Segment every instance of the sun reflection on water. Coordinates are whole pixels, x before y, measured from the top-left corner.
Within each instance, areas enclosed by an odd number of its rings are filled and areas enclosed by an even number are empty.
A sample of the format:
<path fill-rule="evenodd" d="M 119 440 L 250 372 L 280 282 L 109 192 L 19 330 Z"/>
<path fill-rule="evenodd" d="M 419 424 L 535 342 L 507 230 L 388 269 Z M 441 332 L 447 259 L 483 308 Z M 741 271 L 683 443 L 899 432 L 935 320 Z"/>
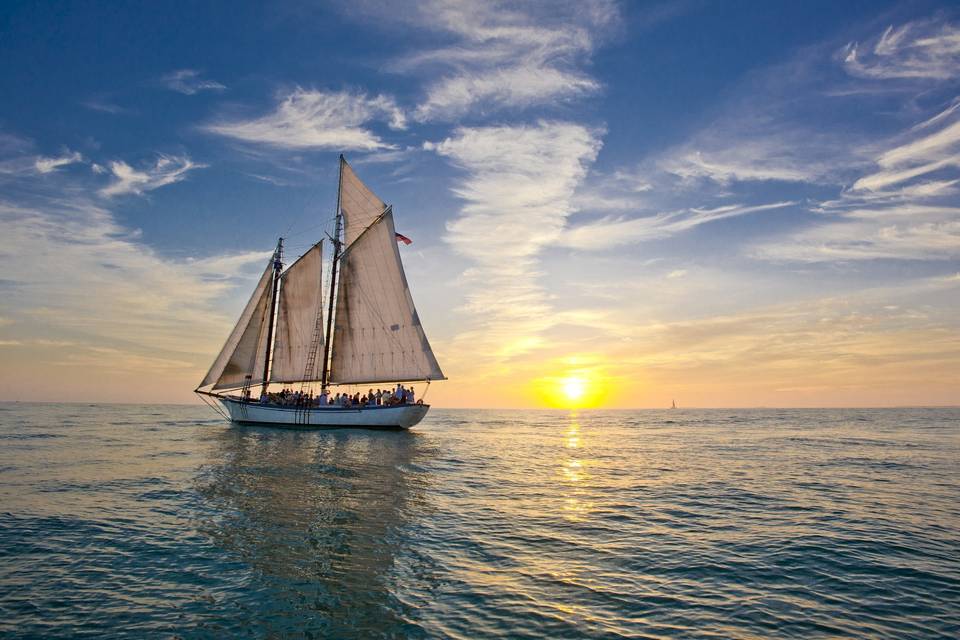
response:
<path fill-rule="evenodd" d="M 588 477 L 587 464 L 583 457 L 583 441 L 581 435 L 581 427 L 577 412 L 571 412 L 569 418 L 569 424 L 566 431 L 563 435 L 563 446 L 565 450 L 561 456 L 560 472 L 563 484 L 568 487 L 563 508 L 565 518 L 572 521 L 582 521 L 589 514 L 590 504 L 581 500 L 585 490 L 580 486 Z"/>

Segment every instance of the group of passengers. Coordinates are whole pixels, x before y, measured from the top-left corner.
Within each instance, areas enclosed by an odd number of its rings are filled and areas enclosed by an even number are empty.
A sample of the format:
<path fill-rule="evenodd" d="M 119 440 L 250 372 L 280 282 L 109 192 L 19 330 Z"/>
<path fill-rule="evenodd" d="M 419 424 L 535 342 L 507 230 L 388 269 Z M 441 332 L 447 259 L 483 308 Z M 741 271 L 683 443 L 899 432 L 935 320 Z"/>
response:
<path fill-rule="evenodd" d="M 262 393 L 259 400 L 260 404 L 273 404 L 283 406 L 291 406 L 308 408 L 313 407 L 358 407 L 389 406 L 416 403 L 414 388 L 405 387 L 398 383 L 394 389 L 383 390 L 379 389 L 375 391 L 371 388 L 368 393 L 361 395 L 358 391 L 352 395 L 340 392 L 332 396 L 325 388 L 320 394 L 314 395 L 307 391 L 297 391 L 287 388 L 275 393 Z"/>

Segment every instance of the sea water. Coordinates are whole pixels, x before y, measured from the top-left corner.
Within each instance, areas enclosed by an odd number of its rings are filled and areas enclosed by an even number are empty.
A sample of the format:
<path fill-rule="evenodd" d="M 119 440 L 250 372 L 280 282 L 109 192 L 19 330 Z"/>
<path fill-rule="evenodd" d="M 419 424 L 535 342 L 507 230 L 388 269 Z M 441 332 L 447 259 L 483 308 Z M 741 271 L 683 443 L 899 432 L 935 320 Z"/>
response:
<path fill-rule="evenodd" d="M 203 406 L 0 404 L 0 635 L 7 637 L 96 637 L 575 638 L 661 637 L 708 638 L 960 638 L 960 409 L 834 410 L 504 411 L 434 410 L 413 432 L 280 430 L 227 424 Z"/>

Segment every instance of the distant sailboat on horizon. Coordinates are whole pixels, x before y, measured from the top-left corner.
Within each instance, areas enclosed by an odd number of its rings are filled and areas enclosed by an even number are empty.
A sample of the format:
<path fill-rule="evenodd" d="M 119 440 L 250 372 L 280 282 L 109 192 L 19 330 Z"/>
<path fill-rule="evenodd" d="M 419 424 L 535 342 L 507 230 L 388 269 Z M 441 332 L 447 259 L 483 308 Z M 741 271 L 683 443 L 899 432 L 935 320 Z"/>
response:
<path fill-rule="evenodd" d="M 672 400 L 671 410 L 672 409 L 677 409 L 677 407 L 675 401 L 676 400 Z"/>
<path fill-rule="evenodd" d="M 397 241 L 411 242 L 395 231 L 392 207 L 383 203 L 359 178 L 341 154 L 333 249 L 324 332 L 321 240 L 284 270 L 282 237 L 238 321 L 204 379 L 194 391 L 221 404 L 232 421 L 280 426 L 410 428 L 421 421 L 430 407 L 421 401 L 412 402 L 412 389 L 404 390 L 401 384 L 445 379 L 422 327 L 406 280 Z M 331 404 L 328 393 L 331 386 L 372 385 L 396 382 L 399 398 L 380 404 L 370 399 L 365 403 Z M 300 385 L 300 390 L 284 396 L 281 402 L 268 392 L 270 384 Z M 261 387 L 256 399 L 251 399 L 251 387 Z M 314 396 L 313 389 L 319 383 L 320 393 Z"/>

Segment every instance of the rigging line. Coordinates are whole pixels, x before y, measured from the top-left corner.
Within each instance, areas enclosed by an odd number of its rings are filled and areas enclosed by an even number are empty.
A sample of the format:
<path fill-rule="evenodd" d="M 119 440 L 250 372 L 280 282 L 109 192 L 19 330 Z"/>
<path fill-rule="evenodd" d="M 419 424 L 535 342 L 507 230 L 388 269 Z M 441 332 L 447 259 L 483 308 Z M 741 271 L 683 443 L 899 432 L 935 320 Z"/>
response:
<path fill-rule="evenodd" d="M 230 421 L 229 417 L 222 408 L 208 400 L 204 395 L 197 393 L 200 398 L 207 406 L 211 408 L 225 419 L 225 420 Z"/>
<path fill-rule="evenodd" d="M 324 222 L 316 224 L 311 225 L 307 227 L 300 228 L 296 228 L 289 231 L 290 234 L 294 235 L 301 235 L 307 232 L 312 231 L 319 228 L 327 228 L 333 220 L 331 219 Z"/>
<path fill-rule="evenodd" d="M 309 249 L 301 255 L 295 260 L 287 266 L 283 273 L 286 273 L 301 260 L 314 248 L 323 243 L 323 238 L 317 242 L 310 245 Z M 286 246 L 289 248 L 289 245 Z"/>

